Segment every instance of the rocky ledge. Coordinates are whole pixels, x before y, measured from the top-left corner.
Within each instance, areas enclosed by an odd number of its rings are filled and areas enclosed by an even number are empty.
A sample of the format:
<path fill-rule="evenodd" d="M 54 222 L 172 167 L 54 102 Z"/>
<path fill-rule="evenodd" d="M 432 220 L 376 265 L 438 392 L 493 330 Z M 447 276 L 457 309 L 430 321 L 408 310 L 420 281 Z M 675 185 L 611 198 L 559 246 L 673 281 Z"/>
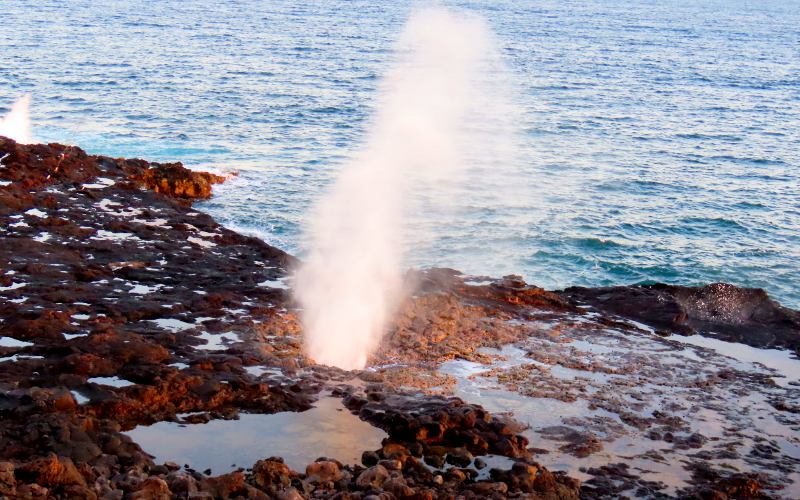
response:
<path fill-rule="evenodd" d="M 23 146 L 0 137 L 0 498 L 593 498 L 621 496 L 731 498 L 768 498 L 796 490 L 799 458 L 784 450 L 800 446 L 796 437 L 775 438 L 777 426 L 800 430 L 797 381 L 776 387 L 773 373 L 747 371 L 703 350 L 696 361 L 670 335 L 728 331 L 747 344 L 798 348 L 798 312 L 782 308 L 758 292 L 730 288 L 632 287 L 547 292 L 512 276 L 497 280 L 469 277 L 445 268 L 408 273 L 417 290 L 402 306 L 395 322 L 367 371 L 349 372 L 315 365 L 300 352 L 300 329 L 288 289 L 295 258 L 261 241 L 234 233 L 192 207 L 192 201 L 208 197 L 219 176 L 187 170 L 182 166 L 88 155 L 79 148 L 55 144 Z M 306 411 L 322 397 L 340 398 L 342 408 L 386 433 L 378 449 L 364 449 L 359 463 L 343 463 L 334 457 L 310 457 L 304 470 L 292 470 L 281 457 L 271 457 L 265 440 L 263 459 L 231 471 L 196 471 L 193 465 L 155 459 L 128 435 L 131 430 L 159 422 L 192 425 L 256 414 Z M 753 422 L 723 411 L 726 396 L 764 399 L 752 418 L 770 417 L 772 435 L 761 435 Z M 693 430 L 692 414 L 711 411 L 710 404 L 731 428 L 722 437 Z M 681 478 L 674 485 L 669 472 L 642 468 L 645 462 L 678 466 Z M 654 444 L 611 453 L 614 444 L 626 440 Z M 747 297 L 733 309 L 713 291 Z M 499 394 L 513 402 L 504 406 L 484 394 Z M 564 377 L 564 370 L 594 375 Z M 667 363 L 676 355 L 686 355 L 678 365 Z M 564 468 L 567 455 L 581 461 Z M 530 406 L 545 401 L 556 407 Z"/>
<path fill-rule="evenodd" d="M 756 347 L 771 347 L 786 348 L 800 354 L 800 313 L 782 306 L 771 299 L 763 289 L 742 288 L 722 282 L 700 287 L 673 286 L 664 284 L 593 288 L 572 287 L 565 290 L 562 295 L 572 300 L 591 305 L 602 311 L 626 317 L 647 324 L 661 331 L 689 335 L 698 333 L 733 342 L 739 342 Z"/>

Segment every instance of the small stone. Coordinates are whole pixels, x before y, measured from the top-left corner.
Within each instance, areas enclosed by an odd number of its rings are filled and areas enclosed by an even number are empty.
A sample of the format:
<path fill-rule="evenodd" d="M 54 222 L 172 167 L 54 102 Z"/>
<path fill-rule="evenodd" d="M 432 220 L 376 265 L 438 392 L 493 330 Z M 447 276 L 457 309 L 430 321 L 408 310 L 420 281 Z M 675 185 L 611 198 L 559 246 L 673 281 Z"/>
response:
<path fill-rule="evenodd" d="M 383 483 L 389 479 L 389 473 L 387 469 L 381 465 L 375 465 L 375 466 L 368 468 L 359 475 L 356 481 L 357 486 L 361 488 L 380 488 L 383 484 Z"/>
<path fill-rule="evenodd" d="M 174 494 L 187 496 L 190 494 L 198 491 L 197 482 L 192 476 L 185 472 L 181 471 L 174 471 L 167 475 L 166 479 L 170 489 Z"/>
<path fill-rule="evenodd" d="M 469 451 L 464 448 L 456 448 L 447 453 L 446 462 L 459 467 L 466 467 L 471 464 L 473 459 L 473 455 Z"/>
<path fill-rule="evenodd" d="M 404 479 L 400 477 L 396 478 L 392 478 L 385 482 L 382 487 L 385 490 L 391 493 L 396 497 L 403 498 L 413 496 L 415 492 L 413 488 L 409 487 Z"/>
<path fill-rule="evenodd" d="M 149 470 L 149 474 L 156 476 L 162 476 L 166 475 L 169 471 L 166 466 L 162 465 L 155 465 Z"/>
<path fill-rule="evenodd" d="M 445 447 L 436 445 L 437 446 L 429 446 L 426 454 L 428 455 L 445 456 L 447 452 L 447 450 Z"/>
<path fill-rule="evenodd" d="M 487 465 L 487 463 L 482 459 L 478 457 L 474 459 L 474 464 L 475 468 L 479 470 L 484 469 Z"/>
<path fill-rule="evenodd" d="M 278 500 L 304 500 L 304 497 L 300 494 L 298 490 L 292 487 L 288 487 L 283 490 L 278 496 Z"/>
<path fill-rule="evenodd" d="M 390 460 L 381 460 L 378 464 L 384 467 L 388 470 L 395 470 L 397 471 L 402 470 L 403 465 L 401 461 L 396 459 Z"/>
<path fill-rule="evenodd" d="M 0 462 L 0 495 L 4 495 L 14 497 L 16 490 L 16 481 L 14 473 L 14 467 L 12 463 L 8 462 Z"/>
<path fill-rule="evenodd" d="M 245 490 L 245 478 L 243 472 L 234 472 L 215 477 L 203 479 L 200 484 L 200 490 L 212 493 L 212 496 L 223 498 L 228 498 Z"/>
<path fill-rule="evenodd" d="M 271 459 L 257 461 L 252 470 L 253 477 L 256 485 L 262 489 L 272 485 L 283 487 L 289 486 L 291 483 L 292 472 L 287 465 L 280 461 Z"/>
<path fill-rule="evenodd" d="M 43 500 L 49 497 L 49 489 L 38 484 L 25 484 L 17 487 L 17 497 L 27 499 L 41 499 Z"/>
<path fill-rule="evenodd" d="M 466 474 L 461 470 L 457 468 L 450 468 L 446 473 L 446 474 L 450 480 L 454 480 L 458 482 L 462 482 L 466 480 Z"/>
<path fill-rule="evenodd" d="M 149 477 L 141 483 L 140 489 L 128 495 L 129 500 L 169 500 L 173 497 L 166 481 L 157 477 Z"/>
<path fill-rule="evenodd" d="M 508 491 L 508 487 L 505 483 L 501 482 L 479 482 L 470 486 L 469 489 L 481 497 L 490 497 L 494 493 L 504 494 Z"/>
<path fill-rule="evenodd" d="M 533 483 L 534 490 L 538 492 L 544 492 L 551 491 L 555 490 L 556 486 L 555 478 L 551 472 L 545 469 L 541 469 L 538 473 Z"/>
<path fill-rule="evenodd" d="M 393 443 L 389 443 L 384 446 L 382 450 L 383 457 L 386 459 L 402 459 L 410 454 L 408 450 L 404 445 Z"/>
<path fill-rule="evenodd" d="M 362 457 L 361 461 L 364 466 L 369 467 L 376 465 L 380 459 L 378 453 L 371 451 L 366 451 L 362 453 Z"/>
<path fill-rule="evenodd" d="M 26 474 L 33 477 L 38 484 L 47 486 L 75 484 L 85 486 L 86 482 L 73 463 L 71 459 L 59 457 L 52 453 L 44 458 L 37 459 L 20 467 L 20 470 Z"/>
<path fill-rule="evenodd" d="M 514 483 L 522 492 L 532 492 L 534 489 L 534 482 L 538 472 L 538 468 L 524 462 L 516 462 L 512 467 L 510 474 L 513 478 Z M 496 476 L 492 475 L 493 479 Z"/>
<path fill-rule="evenodd" d="M 434 468 L 440 469 L 444 466 L 445 460 L 444 456 L 434 455 L 429 455 L 424 457 L 424 462 Z"/>
<path fill-rule="evenodd" d="M 414 498 L 417 500 L 433 500 L 438 497 L 437 492 L 432 489 L 420 489 L 415 492 Z"/>
<path fill-rule="evenodd" d="M 337 481 L 343 477 L 342 471 L 338 463 L 331 461 L 327 461 L 323 460 L 309 464 L 306 469 L 307 480 L 312 483 L 334 482 Z"/>
<path fill-rule="evenodd" d="M 408 450 L 411 455 L 415 457 L 420 458 L 423 456 L 424 449 L 422 445 L 418 442 L 414 442 L 408 446 Z"/>
<path fill-rule="evenodd" d="M 524 462 L 515 462 L 512 467 L 512 473 L 515 475 L 523 475 L 528 476 L 532 479 L 536 477 L 538 469 L 536 466 L 531 465 Z"/>

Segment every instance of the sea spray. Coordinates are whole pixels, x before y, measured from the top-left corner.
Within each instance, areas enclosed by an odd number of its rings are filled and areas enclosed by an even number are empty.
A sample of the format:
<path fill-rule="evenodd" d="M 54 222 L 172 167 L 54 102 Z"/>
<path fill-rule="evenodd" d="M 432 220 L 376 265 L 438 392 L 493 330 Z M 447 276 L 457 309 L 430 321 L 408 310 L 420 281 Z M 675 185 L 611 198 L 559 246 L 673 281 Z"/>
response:
<path fill-rule="evenodd" d="M 490 30 L 481 18 L 431 6 L 412 13 L 395 48 L 396 61 L 381 82 L 377 107 L 364 144 L 343 168 L 334 185 L 315 207 L 306 234 L 308 255 L 296 273 L 295 295 L 301 307 L 306 353 L 318 363 L 349 369 L 362 368 L 379 343 L 392 314 L 401 299 L 404 231 L 413 190 L 433 186 L 435 191 L 447 191 L 469 164 L 497 161 L 498 150 L 509 146 L 501 131 L 513 113 L 497 98 L 502 92 L 496 81 L 499 58 Z"/>
<path fill-rule="evenodd" d="M 15 102 L 8 113 L 0 119 L 0 136 L 8 137 L 19 143 L 28 144 L 33 142 L 29 115 L 30 95 L 25 95 Z"/>

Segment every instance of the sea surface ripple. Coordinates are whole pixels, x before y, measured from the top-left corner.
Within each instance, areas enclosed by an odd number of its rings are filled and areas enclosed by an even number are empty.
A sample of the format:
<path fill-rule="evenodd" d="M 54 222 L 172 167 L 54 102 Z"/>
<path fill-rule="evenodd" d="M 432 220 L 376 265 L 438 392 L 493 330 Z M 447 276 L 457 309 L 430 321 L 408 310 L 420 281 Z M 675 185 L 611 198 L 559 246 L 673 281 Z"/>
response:
<path fill-rule="evenodd" d="M 800 1 L 674 0 L 618 2 L 600 1 L 445 1 L 450 6 L 476 12 L 488 19 L 518 85 L 517 103 L 523 113 L 519 163 L 510 167 L 504 178 L 468 179 L 447 209 L 422 210 L 414 216 L 409 265 L 446 265 L 475 274 L 519 274 L 546 288 L 662 281 L 689 285 L 720 281 L 764 288 L 787 306 L 800 307 L 800 37 Z M 227 225 L 256 234 L 289 251 L 302 253 L 301 229 L 308 208 L 328 186 L 345 158 L 363 141 L 380 76 L 391 61 L 393 43 L 414 2 L 317 1 L 153 2 L 17 0 L 4 3 L 0 47 L 0 113 L 22 94 L 32 93 L 34 132 L 41 140 L 75 144 L 93 153 L 182 162 L 192 167 L 236 170 L 241 174 L 201 206 Z"/>

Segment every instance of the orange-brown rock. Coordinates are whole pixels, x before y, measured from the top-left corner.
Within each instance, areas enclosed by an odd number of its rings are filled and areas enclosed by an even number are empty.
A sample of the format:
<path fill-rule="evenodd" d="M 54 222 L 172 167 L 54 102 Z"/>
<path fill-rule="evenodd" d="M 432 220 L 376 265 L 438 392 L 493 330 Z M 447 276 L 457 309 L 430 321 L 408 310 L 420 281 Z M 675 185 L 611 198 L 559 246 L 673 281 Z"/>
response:
<path fill-rule="evenodd" d="M 238 494 L 246 493 L 247 489 L 245 482 L 245 475 L 241 472 L 233 472 L 228 474 L 207 478 L 201 481 L 200 485 L 200 489 L 211 493 L 212 497 L 225 499 L 234 497 Z"/>
<path fill-rule="evenodd" d="M 13 497 L 16 492 L 16 480 L 14 472 L 14 465 L 9 462 L 0 462 L 0 496 L 6 496 Z"/>
<path fill-rule="evenodd" d="M 253 477 L 256 485 L 262 488 L 266 488 L 270 486 L 286 487 L 290 485 L 292 477 L 296 476 L 286 464 L 280 458 L 272 458 L 265 460 L 259 460 L 253 467 Z"/>
<path fill-rule="evenodd" d="M 147 168 L 130 176 L 130 179 L 140 183 L 145 187 L 159 193 L 178 198 L 197 199 L 203 199 L 211 197 L 211 185 L 224 182 L 225 178 L 221 176 L 205 172 L 197 172 L 184 168 L 181 162 L 162 164 L 152 164 Z"/>
<path fill-rule="evenodd" d="M 143 481 L 140 487 L 137 491 L 133 492 L 127 496 L 128 500 L 170 500 L 173 496 L 166 481 L 157 477 L 149 477 Z"/>
<path fill-rule="evenodd" d="M 306 472 L 307 480 L 312 483 L 320 483 L 333 482 L 337 481 L 343 477 L 341 465 L 333 461 L 325 460 L 320 460 L 310 464 L 306 468 Z"/>
<path fill-rule="evenodd" d="M 52 453 L 47 456 L 36 460 L 23 465 L 18 471 L 18 475 L 24 478 L 45 486 L 76 485 L 86 486 L 86 481 L 69 458 L 59 457 Z"/>

